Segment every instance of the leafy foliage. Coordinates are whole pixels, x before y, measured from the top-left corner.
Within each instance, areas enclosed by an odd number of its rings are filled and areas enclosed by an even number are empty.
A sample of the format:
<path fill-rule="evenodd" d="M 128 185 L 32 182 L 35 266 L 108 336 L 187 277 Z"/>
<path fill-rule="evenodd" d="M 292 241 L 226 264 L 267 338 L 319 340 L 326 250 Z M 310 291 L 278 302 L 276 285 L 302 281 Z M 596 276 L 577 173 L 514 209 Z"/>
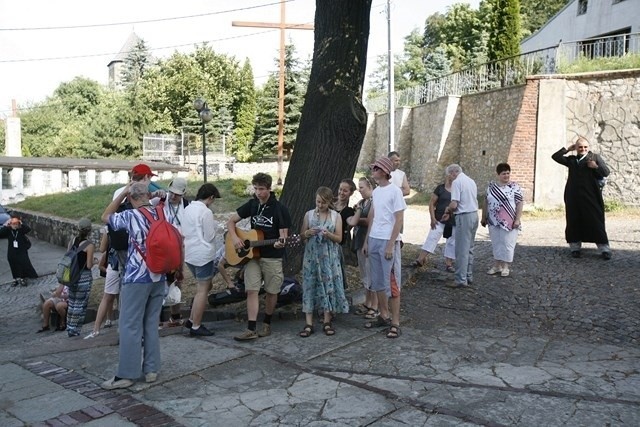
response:
<path fill-rule="evenodd" d="M 251 146 L 251 155 L 254 160 L 265 156 L 277 154 L 278 131 L 279 72 L 272 72 L 263 88 L 258 91 L 256 104 L 257 112 L 256 127 L 253 142 Z M 285 46 L 284 129 L 284 148 L 288 150 L 292 149 L 296 138 L 309 75 L 302 66 L 300 61 L 295 55 L 295 48 L 291 43 Z M 276 64 L 279 64 L 279 59 L 276 59 Z"/>
<path fill-rule="evenodd" d="M 489 36 L 487 46 L 489 60 L 494 61 L 519 55 L 520 51 L 521 22 L 520 11 L 520 4 L 519 0 L 487 0 L 492 5 L 488 29 L 489 27 Z"/>

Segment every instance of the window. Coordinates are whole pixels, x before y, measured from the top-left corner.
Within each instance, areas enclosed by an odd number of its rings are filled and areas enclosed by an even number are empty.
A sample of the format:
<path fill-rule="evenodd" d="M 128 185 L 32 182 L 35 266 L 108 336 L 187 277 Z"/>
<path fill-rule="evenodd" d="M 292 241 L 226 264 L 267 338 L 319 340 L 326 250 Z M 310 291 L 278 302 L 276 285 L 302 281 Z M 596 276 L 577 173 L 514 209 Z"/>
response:
<path fill-rule="evenodd" d="M 85 170 L 81 170 L 79 171 L 79 175 L 80 187 L 82 188 L 86 188 L 87 186 L 87 171 Z"/>
<path fill-rule="evenodd" d="M 582 15 L 586 13 L 587 12 L 588 4 L 588 0 L 579 0 L 578 3 L 578 10 L 577 15 Z"/>
<path fill-rule="evenodd" d="M 29 169 L 24 169 L 23 172 L 23 188 L 30 188 L 31 186 L 32 178 L 32 174 L 33 170 Z"/>
<path fill-rule="evenodd" d="M 11 183 L 11 173 L 12 169 L 4 168 L 2 168 L 2 172 L 1 176 L 2 182 L 2 189 L 10 189 L 12 188 Z"/>

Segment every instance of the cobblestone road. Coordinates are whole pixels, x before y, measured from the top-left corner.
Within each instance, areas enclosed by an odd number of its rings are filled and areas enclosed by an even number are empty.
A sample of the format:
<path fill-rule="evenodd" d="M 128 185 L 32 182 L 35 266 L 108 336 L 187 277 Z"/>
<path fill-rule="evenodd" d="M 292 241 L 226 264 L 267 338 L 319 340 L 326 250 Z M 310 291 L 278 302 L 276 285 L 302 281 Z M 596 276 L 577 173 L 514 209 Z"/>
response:
<path fill-rule="evenodd" d="M 427 267 L 415 274 L 415 284 L 406 289 L 402 303 L 404 313 L 415 328 L 432 328 L 436 326 L 475 327 L 495 327 L 533 335 L 542 334 L 550 336 L 574 336 L 598 342 L 615 344 L 638 343 L 640 338 L 640 257 L 640 218 L 615 218 L 607 219 L 607 228 L 614 257 L 609 261 L 601 260 L 594 244 L 584 244 L 582 259 L 571 259 L 564 237 L 564 220 L 534 220 L 524 224 L 524 231 L 519 237 L 510 277 L 489 276 L 485 273 L 492 263 L 491 246 L 486 229 L 479 227 L 475 249 L 474 285 L 467 289 L 455 291 L 444 286 L 454 275 L 442 271 L 442 259 L 440 255 L 435 256 L 436 269 Z M 406 257 L 402 263 L 408 265 L 412 260 Z M 417 230 L 411 230 L 414 237 Z"/>

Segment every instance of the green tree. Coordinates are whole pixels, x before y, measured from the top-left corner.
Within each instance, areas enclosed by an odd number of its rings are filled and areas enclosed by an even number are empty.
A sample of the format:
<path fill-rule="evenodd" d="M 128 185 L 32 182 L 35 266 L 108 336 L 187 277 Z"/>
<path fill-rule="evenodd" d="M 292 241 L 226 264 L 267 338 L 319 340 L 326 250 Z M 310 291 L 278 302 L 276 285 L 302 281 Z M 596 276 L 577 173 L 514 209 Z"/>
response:
<path fill-rule="evenodd" d="M 237 160 L 246 161 L 250 159 L 250 145 L 253 139 L 256 125 L 256 93 L 252 68 L 248 59 L 244 62 L 240 75 L 239 83 L 234 97 L 235 127 L 232 140 L 230 144 L 228 144 L 230 152 L 235 156 Z"/>
<path fill-rule="evenodd" d="M 278 121 L 279 77 L 278 72 L 272 72 L 263 88 L 258 92 L 258 96 L 256 101 L 257 111 L 256 127 L 251 151 L 253 158 L 259 158 L 266 155 L 276 154 L 278 141 Z M 284 148 L 288 150 L 292 149 L 294 145 L 300 120 L 303 103 L 308 79 L 300 60 L 295 56 L 295 45 L 287 44 L 285 48 L 284 127 Z M 277 65 L 280 59 L 275 59 Z"/>
<path fill-rule="evenodd" d="M 520 54 L 521 21 L 520 12 L 520 4 L 519 0 L 486 0 L 492 5 L 489 23 L 488 55 L 489 61 L 494 61 L 518 55 Z"/>
<path fill-rule="evenodd" d="M 520 0 L 522 21 L 522 36 L 526 37 L 540 29 L 544 25 L 558 12 L 567 4 L 573 0 Z"/>

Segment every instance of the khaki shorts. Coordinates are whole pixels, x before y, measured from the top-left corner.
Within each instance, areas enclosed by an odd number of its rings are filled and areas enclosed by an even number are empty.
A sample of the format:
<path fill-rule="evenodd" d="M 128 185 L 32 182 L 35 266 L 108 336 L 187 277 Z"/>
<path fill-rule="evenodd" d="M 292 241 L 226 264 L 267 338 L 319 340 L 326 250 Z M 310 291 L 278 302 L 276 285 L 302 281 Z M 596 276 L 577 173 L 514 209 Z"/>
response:
<path fill-rule="evenodd" d="M 279 294 L 284 277 L 281 258 L 261 258 L 257 260 L 252 259 L 245 266 L 244 274 L 245 290 L 250 291 L 259 291 L 264 278 L 264 287 L 266 292 L 270 294 Z"/>

